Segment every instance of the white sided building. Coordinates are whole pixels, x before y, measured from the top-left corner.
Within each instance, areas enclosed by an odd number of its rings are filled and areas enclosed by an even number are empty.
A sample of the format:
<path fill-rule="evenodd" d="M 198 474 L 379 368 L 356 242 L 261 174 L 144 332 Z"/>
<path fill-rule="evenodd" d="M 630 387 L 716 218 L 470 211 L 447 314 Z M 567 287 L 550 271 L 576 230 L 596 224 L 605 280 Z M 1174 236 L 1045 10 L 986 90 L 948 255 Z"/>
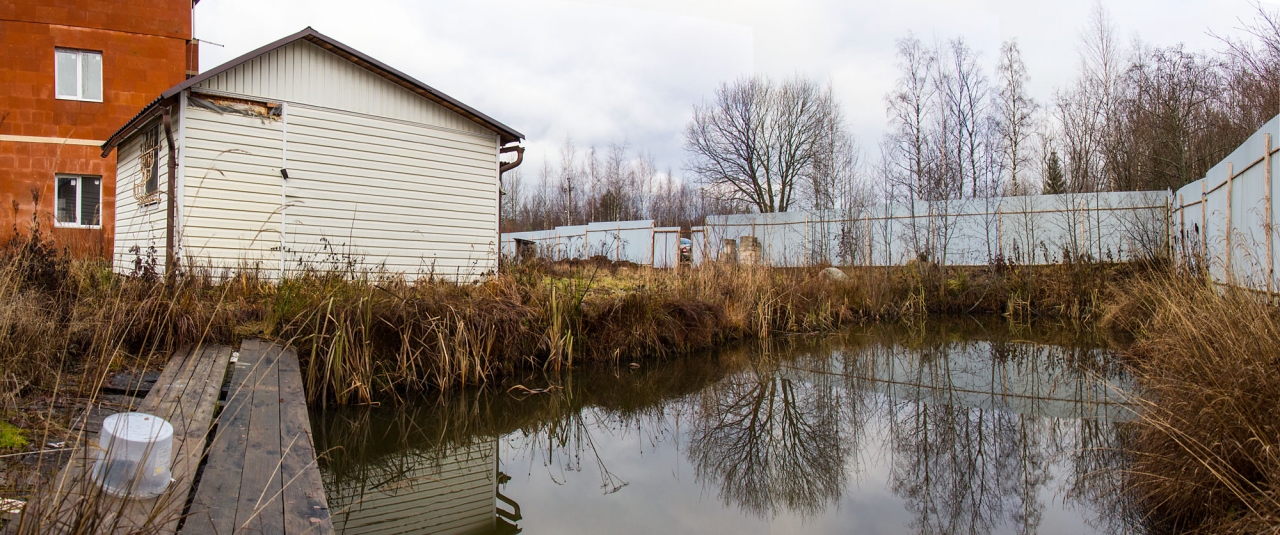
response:
<path fill-rule="evenodd" d="M 117 149 L 116 229 L 113 261 L 117 271 L 129 272 L 152 261 L 163 272 L 170 249 L 181 266 L 218 270 L 251 268 L 271 277 L 307 269 L 401 272 L 411 279 L 427 275 L 467 281 L 497 270 L 500 156 L 524 137 L 509 127 L 372 58 L 308 28 L 195 77 L 163 93 L 104 144 L 104 155 Z M 169 207 L 170 160 L 172 165 L 173 207 Z"/>

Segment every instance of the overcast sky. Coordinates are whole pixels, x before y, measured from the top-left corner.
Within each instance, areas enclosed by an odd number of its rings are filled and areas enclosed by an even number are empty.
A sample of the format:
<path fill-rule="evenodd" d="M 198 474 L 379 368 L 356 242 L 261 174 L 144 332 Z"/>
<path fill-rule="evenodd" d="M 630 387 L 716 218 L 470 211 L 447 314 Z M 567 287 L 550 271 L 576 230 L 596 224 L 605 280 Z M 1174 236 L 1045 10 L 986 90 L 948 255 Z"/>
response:
<path fill-rule="evenodd" d="M 526 134 L 526 176 L 535 176 L 544 156 L 556 161 L 559 147 L 568 135 L 581 147 L 625 141 L 634 149 L 648 151 L 661 167 L 682 174 L 681 133 L 694 104 L 709 98 L 720 82 L 755 73 L 779 77 L 801 74 L 832 84 L 853 130 L 866 150 L 874 147 L 886 128 L 884 97 L 895 81 L 895 40 L 912 32 L 925 40 L 965 37 L 992 70 L 1000 42 L 1016 38 L 1028 67 L 1032 94 L 1043 103 L 1076 72 L 1080 34 L 1093 7 L 1090 1 L 997 0 L 789 1 L 731 0 L 469 0 L 465 1 L 351 0 L 203 0 L 196 8 L 195 37 L 224 46 L 201 46 L 201 67 L 206 70 L 269 42 L 309 26 L 417 78 Z M 1230 34 L 1256 12 L 1253 0 L 1130 0 L 1104 2 L 1122 37 L 1161 46 L 1183 43 L 1195 51 L 1221 48 L 1209 33 Z"/>

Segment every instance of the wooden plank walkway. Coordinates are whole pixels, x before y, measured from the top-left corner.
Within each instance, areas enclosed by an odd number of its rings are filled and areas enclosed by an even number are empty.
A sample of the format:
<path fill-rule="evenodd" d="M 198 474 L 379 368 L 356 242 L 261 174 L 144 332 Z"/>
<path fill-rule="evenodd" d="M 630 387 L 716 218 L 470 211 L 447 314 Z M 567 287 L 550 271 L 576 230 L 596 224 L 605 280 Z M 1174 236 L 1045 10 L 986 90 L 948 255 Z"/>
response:
<path fill-rule="evenodd" d="M 207 463 L 182 531 L 192 535 L 243 533 L 283 534 L 327 534 L 333 532 L 314 449 L 297 356 L 293 350 L 258 340 L 246 340 L 243 344 L 232 375 L 228 400 L 217 421 L 217 430 L 209 449 Z"/>
<path fill-rule="evenodd" d="M 174 429 L 171 472 L 174 480 L 162 496 L 145 500 L 122 500 L 103 493 L 87 474 L 96 458 L 97 430 L 84 430 L 70 461 L 43 493 L 34 496 L 10 530 L 17 533 L 175 533 L 196 475 L 232 350 L 224 346 L 204 346 L 177 351 L 166 366 L 155 386 L 134 410 L 159 416 L 170 422 Z"/>

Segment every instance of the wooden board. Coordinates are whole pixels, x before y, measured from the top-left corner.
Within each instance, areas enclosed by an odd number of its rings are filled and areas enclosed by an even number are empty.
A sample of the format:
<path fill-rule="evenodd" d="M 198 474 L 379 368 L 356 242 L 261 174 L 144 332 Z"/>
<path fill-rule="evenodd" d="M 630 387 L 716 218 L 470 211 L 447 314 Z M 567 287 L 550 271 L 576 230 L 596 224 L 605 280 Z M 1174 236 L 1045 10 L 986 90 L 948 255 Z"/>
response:
<path fill-rule="evenodd" d="M 203 479 L 196 492 L 182 533 L 196 535 L 250 532 L 294 534 L 309 533 L 333 533 L 315 455 L 296 351 L 257 340 L 245 340 L 232 379 L 227 405 L 218 420 L 218 430 L 213 439 Z"/>
<path fill-rule="evenodd" d="M 228 534 L 234 532 L 236 505 L 235 499 L 239 494 L 241 477 L 243 473 L 252 394 L 249 376 L 254 369 L 242 350 L 233 370 L 227 400 L 216 422 L 216 429 L 209 446 L 208 458 L 200 484 L 197 489 L 183 529 L 183 533 L 209 533 Z"/>
<path fill-rule="evenodd" d="M 281 424 L 283 453 L 282 472 L 284 487 L 285 532 L 290 534 L 301 533 L 332 533 L 333 529 L 320 473 L 317 464 L 309 417 L 297 355 L 291 348 L 280 359 Z"/>
<path fill-rule="evenodd" d="M 88 475 L 96 458 L 97 430 L 87 430 L 68 465 L 59 473 L 45 491 L 33 497 L 16 523 L 10 529 L 15 533 L 38 532 L 42 533 L 75 532 L 124 533 L 142 531 L 150 533 L 175 533 L 203 453 L 213 414 L 231 352 L 230 348 L 218 346 L 200 346 L 178 351 L 170 360 L 153 389 L 134 410 L 160 416 L 174 426 L 171 472 L 174 480 L 160 497 L 143 500 L 123 500 L 104 494 Z"/>

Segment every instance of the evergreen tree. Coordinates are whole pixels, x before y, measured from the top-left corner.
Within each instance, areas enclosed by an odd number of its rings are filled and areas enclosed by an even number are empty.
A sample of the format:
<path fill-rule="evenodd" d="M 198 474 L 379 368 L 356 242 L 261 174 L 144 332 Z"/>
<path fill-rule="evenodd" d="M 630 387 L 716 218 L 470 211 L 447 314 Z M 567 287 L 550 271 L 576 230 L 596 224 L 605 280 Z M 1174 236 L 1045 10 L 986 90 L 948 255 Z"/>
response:
<path fill-rule="evenodd" d="M 1052 150 L 1046 162 L 1044 174 L 1043 189 L 1043 194 L 1059 194 L 1066 193 L 1065 177 L 1060 160 L 1055 150 Z"/>

